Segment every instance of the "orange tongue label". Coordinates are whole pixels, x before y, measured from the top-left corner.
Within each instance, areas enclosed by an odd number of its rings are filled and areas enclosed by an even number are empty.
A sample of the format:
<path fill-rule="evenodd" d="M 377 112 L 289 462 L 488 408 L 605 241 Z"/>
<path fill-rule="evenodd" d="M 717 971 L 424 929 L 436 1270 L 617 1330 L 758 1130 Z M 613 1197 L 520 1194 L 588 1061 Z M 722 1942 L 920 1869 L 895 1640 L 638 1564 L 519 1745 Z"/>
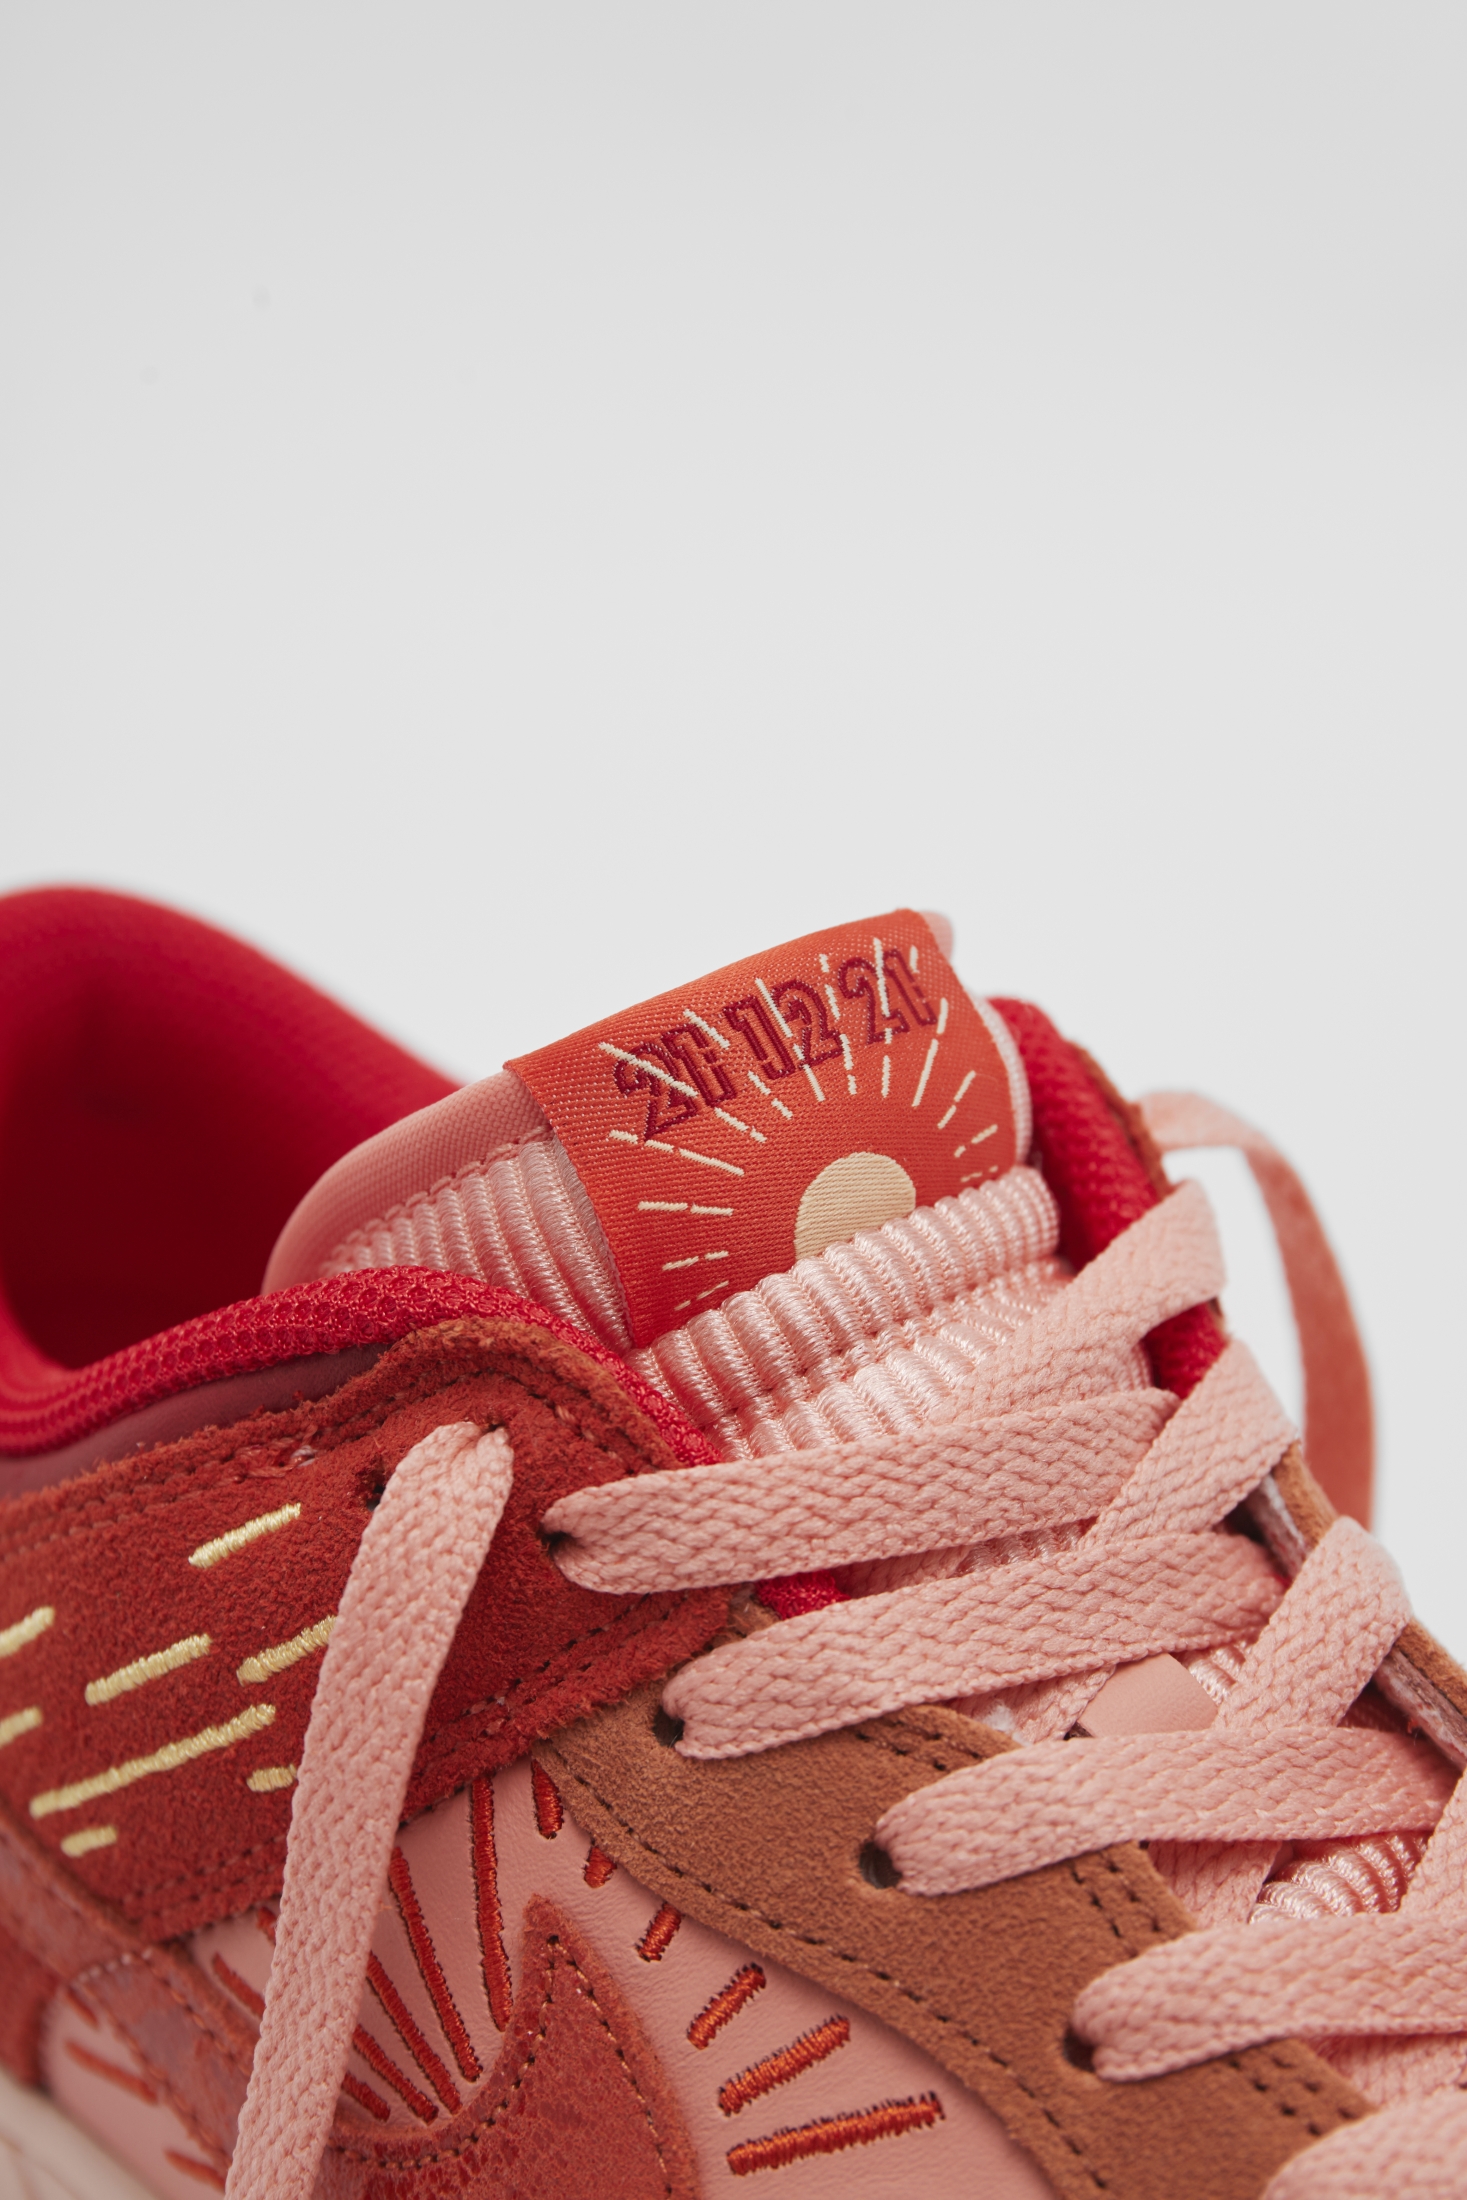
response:
<path fill-rule="evenodd" d="M 648 1001 L 507 1065 L 531 1089 L 567 1150 L 596 1208 L 620 1274 L 639 1346 L 825 1246 L 1002 1173 L 1017 1161 L 1015 1105 L 1004 1055 L 918 914 L 907 910 L 806 936 Z"/>

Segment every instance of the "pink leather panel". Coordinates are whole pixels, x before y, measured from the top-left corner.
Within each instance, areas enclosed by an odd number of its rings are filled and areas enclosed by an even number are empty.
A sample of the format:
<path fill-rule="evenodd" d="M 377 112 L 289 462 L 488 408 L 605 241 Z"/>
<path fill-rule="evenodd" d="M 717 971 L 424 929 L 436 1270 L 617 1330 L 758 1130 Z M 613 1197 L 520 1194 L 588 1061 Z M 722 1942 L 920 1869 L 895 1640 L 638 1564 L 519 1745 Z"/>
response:
<path fill-rule="evenodd" d="M 686 2124 L 703 2199 L 788 2188 L 792 2200 L 889 2200 L 897 2192 L 941 2200 L 1053 2200 L 1050 2186 L 984 2107 L 919 2050 L 850 2004 L 673 1911 L 594 1849 L 543 1778 L 524 1761 L 479 1788 L 454 1797 L 405 1829 L 374 1943 L 374 1973 L 363 1996 L 343 2115 L 354 2131 L 410 2142 L 426 2184 L 439 2131 L 472 2102 L 494 2065 L 524 1973 L 524 1914 L 538 1897 L 571 1922 L 634 2013 Z M 254 1911 L 193 1936 L 194 1957 L 252 2013 L 269 1979 L 271 1915 Z M 73 2065 L 61 2074 L 71 2112 L 111 2141 L 166 2200 L 184 2189 L 163 2181 L 155 2126 L 119 2118 L 114 2087 Z M 609 2193 L 544 2194 L 543 2200 L 617 2200 Z M 393 2192 L 414 2190 L 397 2166 Z"/>

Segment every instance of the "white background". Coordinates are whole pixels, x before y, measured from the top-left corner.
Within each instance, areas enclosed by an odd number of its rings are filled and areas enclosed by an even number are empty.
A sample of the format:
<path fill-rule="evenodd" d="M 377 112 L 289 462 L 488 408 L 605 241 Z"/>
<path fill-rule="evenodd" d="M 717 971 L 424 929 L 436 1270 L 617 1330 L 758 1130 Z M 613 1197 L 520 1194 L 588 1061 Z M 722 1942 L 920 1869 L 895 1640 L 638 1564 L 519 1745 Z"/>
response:
<path fill-rule="evenodd" d="M 1383 1523 L 1428 1621 L 1467 1653 L 1467 1466 L 1462 1425 L 1461 951 L 1467 14 L 1459 6 L 1284 0 L 1263 5 L 591 0 L 519 5 L 9 1 L 0 25 L 0 885 L 99 880 L 170 899 L 241 931 L 461 1075 L 766 943 L 906 900 L 951 911 L 968 982 L 1036 997 L 1130 1089 L 1192 1084 L 1252 1115 L 1297 1158 L 1323 1205 L 1362 1308 L 1383 1406 Z M 1246 1201 L 1223 1164 L 1238 1281 L 1230 1308 L 1291 1389 L 1289 1329 Z"/>

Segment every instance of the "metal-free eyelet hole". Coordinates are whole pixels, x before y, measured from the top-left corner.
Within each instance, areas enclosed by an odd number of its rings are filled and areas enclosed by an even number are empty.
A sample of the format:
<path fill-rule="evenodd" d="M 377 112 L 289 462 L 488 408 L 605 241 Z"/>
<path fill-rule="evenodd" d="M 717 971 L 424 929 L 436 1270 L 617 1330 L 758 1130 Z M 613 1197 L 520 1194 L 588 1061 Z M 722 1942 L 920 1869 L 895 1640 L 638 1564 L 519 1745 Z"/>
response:
<path fill-rule="evenodd" d="M 858 1864 L 862 1877 L 872 1886 L 884 1889 L 895 1887 L 900 1882 L 900 1873 L 888 1852 L 873 1839 L 866 1842 L 859 1853 Z"/>

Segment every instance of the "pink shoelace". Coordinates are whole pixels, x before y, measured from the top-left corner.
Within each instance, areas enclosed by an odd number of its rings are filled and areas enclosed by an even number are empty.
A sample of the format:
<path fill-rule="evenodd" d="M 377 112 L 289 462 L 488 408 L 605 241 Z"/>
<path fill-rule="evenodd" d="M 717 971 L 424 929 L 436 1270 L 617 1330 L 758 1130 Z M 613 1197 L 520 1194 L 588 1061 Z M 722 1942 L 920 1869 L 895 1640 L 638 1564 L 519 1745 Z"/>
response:
<path fill-rule="evenodd" d="M 1122 1236 L 984 1364 L 950 1414 L 910 1438 L 690 1468 L 580 1491 L 554 1505 L 544 1523 L 569 1578 L 601 1591 L 667 1590 L 881 1562 L 882 1589 L 753 1630 L 684 1667 L 663 1692 L 685 1756 L 737 1756 L 920 1702 L 1006 1700 L 1022 1748 L 933 1782 L 888 1812 L 872 1834 L 913 1899 L 990 1884 L 1124 1839 L 1148 1840 L 1202 1929 L 1109 1970 L 1081 1993 L 1071 2023 L 1101 2078 L 1124 2084 L 1284 2035 L 1334 2040 L 1333 2057 L 1384 2106 L 1293 2159 L 1271 2182 L 1265 2200 L 1439 2200 L 1467 2189 L 1467 1798 L 1433 1750 L 1403 1734 L 1340 1724 L 1401 1633 L 1410 1611 L 1393 1565 L 1362 1528 L 1338 1520 L 1288 1584 L 1260 1544 L 1221 1525 L 1276 1465 L 1294 1433 L 1244 1346 L 1233 1341 L 1190 1397 L 1115 1387 L 1128 1354 L 1157 1323 L 1219 1293 L 1222 1263 L 1205 1195 L 1186 1184 Z M 335 2107 L 388 1859 L 427 1701 L 510 1488 L 511 1456 L 502 1434 L 440 1428 L 402 1461 L 364 1538 L 325 1659 L 303 1755 L 266 2013 L 227 2188 L 229 2200 L 307 2200 Z M 1431 1835 L 1398 1913 L 1296 1922 L 1254 1905 L 1282 1844 L 1388 1832 Z M 1207 1728 L 1066 1740 L 1119 1665 L 1249 1640 L 1240 1676 Z M 981 1546 L 1036 1527 L 1056 1531 L 1057 1555 L 981 1565 Z"/>

